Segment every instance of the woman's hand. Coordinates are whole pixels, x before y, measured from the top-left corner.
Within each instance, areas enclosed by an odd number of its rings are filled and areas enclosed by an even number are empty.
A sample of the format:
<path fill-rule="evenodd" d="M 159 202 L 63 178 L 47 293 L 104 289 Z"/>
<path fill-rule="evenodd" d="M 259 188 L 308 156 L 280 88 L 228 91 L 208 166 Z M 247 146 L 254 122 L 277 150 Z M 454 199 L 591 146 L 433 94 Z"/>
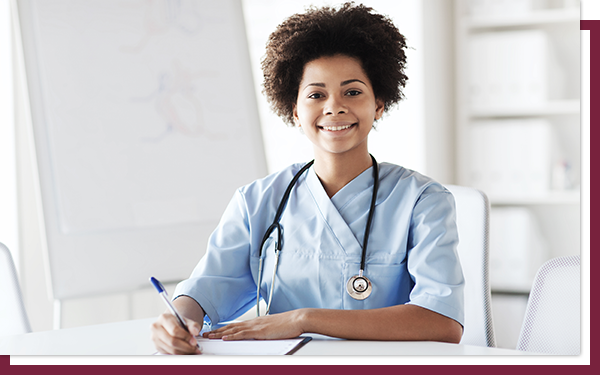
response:
<path fill-rule="evenodd" d="M 420 341 L 437 341 L 459 343 L 462 335 L 462 327 L 459 323 L 452 319 L 422 307 L 407 304 L 375 309 L 355 310 L 326 309 L 316 308 L 305 308 L 257 318 L 243 322 L 231 324 L 213 331 L 202 334 L 206 338 L 221 338 L 225 340 L 260 339 L 277 339 L 294 338 L 304 333 L 314 333 L 346 339 L 371 340 Z"/>
<path fill-rule="evenodd" d="M 303 309 L 299 309 L 282 313 L 259 317 L 247 321 L 232 323 L 224 327 L 203 334 L 203 337 L 213 339 L 233 340 L 256 339 L 281 339 L 294 338 L 304 333 L 302 326 L 304 316 Z"/>
<path fill-rule="evenodd" d="M 202 326 L 198 323 L 190 319 L 185 319 L 190 332 L 188 332 L 180 325 L 175 316 L 167 312 L 159 316 L 158 320 L 151 325 L 151 338 L 159 352 L 165 354 L 202 354 L 198 348 L 195 336 L 199 335 Z"/>

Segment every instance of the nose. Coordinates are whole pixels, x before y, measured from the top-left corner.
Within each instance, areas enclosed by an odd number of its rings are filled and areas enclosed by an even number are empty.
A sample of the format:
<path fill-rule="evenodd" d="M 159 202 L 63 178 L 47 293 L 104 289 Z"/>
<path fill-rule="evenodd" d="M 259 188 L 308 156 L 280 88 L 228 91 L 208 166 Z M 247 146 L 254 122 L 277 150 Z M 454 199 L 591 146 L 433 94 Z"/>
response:
<path fill-rule="evenodd" d="M 323 109 L 323 113 L 326 115 L 333 115 L 347 113 L 347 109 L 342 99 L 335 95 L 331 95 L 327 100 Z"/>

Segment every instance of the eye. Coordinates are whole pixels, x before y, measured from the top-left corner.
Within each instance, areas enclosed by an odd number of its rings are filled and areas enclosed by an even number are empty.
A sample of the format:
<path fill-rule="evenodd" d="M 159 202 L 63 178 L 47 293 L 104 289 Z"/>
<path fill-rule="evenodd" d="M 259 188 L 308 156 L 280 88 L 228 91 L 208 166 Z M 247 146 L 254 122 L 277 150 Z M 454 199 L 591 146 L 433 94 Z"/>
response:
<path fill-rule="evenodd" d="M 358 90 L 349 90 L 346 94 L 346 95 L 351 96 L 356 96 L 361 94 L 362 92 Z"/>
<path fill-rule="evenodd" d="M 323 97 L 323 95 L 319 93 L 313 93 L 307 96 L 309 97 L 307 98 L 312 99 L 319 99 Z"/>

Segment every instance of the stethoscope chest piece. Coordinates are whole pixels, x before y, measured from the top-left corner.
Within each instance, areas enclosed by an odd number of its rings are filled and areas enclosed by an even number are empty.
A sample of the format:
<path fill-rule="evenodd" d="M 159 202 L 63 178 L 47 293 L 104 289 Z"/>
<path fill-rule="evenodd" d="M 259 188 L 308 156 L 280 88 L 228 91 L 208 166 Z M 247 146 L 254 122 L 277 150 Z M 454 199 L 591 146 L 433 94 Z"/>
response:
<path fill-rule="evenodd" d="M 372 290 L 372 286 L 371 282 L 367 277 L 360 275 L 356 275 L 351 277 L 348 281 L 346 286 L 348 294 L 353 298 L 357 300 L 363 300 L 367 298 L 371 294 Z"/>

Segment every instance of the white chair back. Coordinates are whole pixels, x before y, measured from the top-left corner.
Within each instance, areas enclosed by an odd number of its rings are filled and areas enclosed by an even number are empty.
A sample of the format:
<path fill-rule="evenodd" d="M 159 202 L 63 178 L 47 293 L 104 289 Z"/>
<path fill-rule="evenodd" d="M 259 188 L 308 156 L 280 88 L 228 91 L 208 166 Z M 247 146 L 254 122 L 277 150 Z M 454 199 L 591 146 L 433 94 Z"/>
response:
<path fill-rule="evenodd" d="M 13 260 L 10 251 L 4 244 L 0 243 L 0 296 L 2 296 L 2 301 L 0 304 L 0 336 L 27 333 L 31 332 L 30 325 L 22 299 L 20 288 Z"/>
<path fill-rule="evenodd" d="M 580 256 L 567 256 L 552 259 L 543 264 L 537 272 L 529 298 L 524 320 L 517 346 L 517 350 L 539 353 L 562 355 L 580 355 L 580 282 Z"/>
<path fill-rule="evenodd" d="M 489 226 L 489 202 L 485 194 L 478 190 L 473 188 L 451 185 L 445 187 L 453 194 L 456 204 L 457 226 L 459 238 L 459 244 L 457 249 L 465 280 L 465 311 L 464 332 L 460 344 L 495 347 L 495 341 L 491 308 L 491 294 L 489 280 L 489 244 L 488 240 Z"/>

